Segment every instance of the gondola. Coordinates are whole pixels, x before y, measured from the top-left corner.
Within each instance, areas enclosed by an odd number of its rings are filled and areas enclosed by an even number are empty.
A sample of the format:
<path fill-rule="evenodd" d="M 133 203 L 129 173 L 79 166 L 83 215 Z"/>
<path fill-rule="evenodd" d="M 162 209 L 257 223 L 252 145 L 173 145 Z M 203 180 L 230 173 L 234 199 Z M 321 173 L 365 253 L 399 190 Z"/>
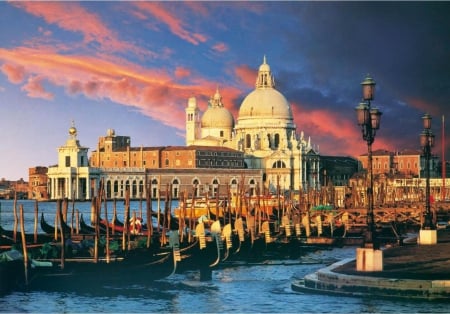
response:
<path fill-rule="evenodd" d="M 176 270 L 180 255 L 179 251 L 178 234 L 176 233 L 170 240 L 170 245 L 157 250 L 153 249 L 134 249 L 127 252 L 121 256 L 111 256 L 108 261 L 104 256 L 96 260 L 92 258 L 82 258 L 52 259 L 32 260 L 29 269 L 28 281 L 23 287 L 28 290 L 63 291 L 81 291 L 85 292 L 94 291 L 100 288 L 111 286 L 144 285 L 150 284 L 154 281 L 171 276 Z"/>
<path fill-rule="evenodd" d="M 42 231 L 50 235 L 54 235 L 55 233 L 55 227 L 47 223 L 44 216 L 44 213 L 41 214 L 40 224 Z M 69 234 L 71 233 L 71 227 L 70 227 L 63 221 L 62 220 L 61 224 L 63 228 L 64 232 L 64 233 Z"/>
<path fill-rule="evenodd" d="M 3 229 L 0 225 L 0 245 L 3 246 L 9 246 L 21 242 L 21 231 L 16 231 L 16 241 L 14 241 L 14 231 L 10 230 L 7 230 Z M 36 243 L 41 243 L 48 242 L 52 240 L 52 237 L 47 234 L 37 234 L 36 238 L 36 242 L 34 234 L 27 234 L 26 232 L 25 236 L 26 242 L 27 244 Z"/>

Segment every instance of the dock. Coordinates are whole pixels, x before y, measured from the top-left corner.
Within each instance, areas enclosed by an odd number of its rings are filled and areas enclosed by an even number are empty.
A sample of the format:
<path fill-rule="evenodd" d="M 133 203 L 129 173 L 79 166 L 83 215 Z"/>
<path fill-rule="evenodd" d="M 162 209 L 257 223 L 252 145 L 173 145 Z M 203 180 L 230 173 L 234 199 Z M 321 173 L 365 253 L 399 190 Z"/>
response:
<path fill-rule="evenodd" d="M 420 245 L 416 243 L 383 249 L 383 271 L 365 272 L 356 271 L 356 258 L 351 258 L 340 261 L 306 276 L 302 279 L 293 280 L 291 286 L 294 291 L 306 293 L 313 293 L 332 294 L 365 297 L 363 296 L 390 298 L 403 298 L 429 300 L 450 300 L 450 229 L 438 230 L 438 243 L 434 245 Z"/>

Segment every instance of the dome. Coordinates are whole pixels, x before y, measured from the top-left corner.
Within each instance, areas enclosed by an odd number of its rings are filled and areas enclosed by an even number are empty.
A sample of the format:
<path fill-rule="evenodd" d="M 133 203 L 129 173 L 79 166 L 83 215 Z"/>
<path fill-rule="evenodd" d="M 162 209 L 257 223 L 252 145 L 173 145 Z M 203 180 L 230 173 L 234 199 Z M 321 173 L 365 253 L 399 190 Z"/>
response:
<path fill-rule="evenodd" d="M 234 119 L 232 115 L 226 108 L 222 107 L 210 107 L 203 115 L 201 121 L 201 127 L 212 128 L 234 128 Z"/>
<path fill-rule="evenodd" d="M 275 82 L 268 63 L 267 65 L 266 57 L 264 55 L 263 63 L 260 65 L 256 82 L 256 89 L 249 94 L 247 96 L 242 103 L 239 112 L 239 119 L 258 119 L 262 118 L 269 119 L 287 119 L 292 120 L 293 118 L 290 106 L 285 97 L 275 89 Z"/>
<path fill-rule="evenodd" d="M 289 104 L 285 97 L 278 91 L 272 88 L 265 88 L 261 89 L 257 88 L 248 95 L 246 97 L 242 103 L 239 112 L 239 119 L 244 118 L 272 118 L 293 119 L 291 109 Z"/>

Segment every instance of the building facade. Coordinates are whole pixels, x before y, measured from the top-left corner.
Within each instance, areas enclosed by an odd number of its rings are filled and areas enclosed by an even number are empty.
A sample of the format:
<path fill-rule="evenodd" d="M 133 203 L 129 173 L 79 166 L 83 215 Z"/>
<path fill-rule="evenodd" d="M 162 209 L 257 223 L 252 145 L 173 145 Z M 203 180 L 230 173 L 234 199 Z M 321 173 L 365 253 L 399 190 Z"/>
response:
<path fill-rule="evenodd" d="M 298 135 L 290 104 L 282 94 L 275 89 L 275 81 L 265 57 L 259 69 L 256 80 L 255 89 L 246 96 L 241 104 L 236 122 L 230 112 L 225 108 L 218 89 L 209 102 L 207 110 L 202 114 L 194 97 L 189 98 L 186 110 L 186 145 L 201 145 L 220 146 L 232 148 L 244 153 L 245 167 L 251 169 L 258 169 L 262 171 L 264 187 L 274 192 L 276 182 L 282 182 L 283 187 L 287 190 L 306 190 L 314 188 L 320 188 L 319 172 L 320 168 L 320 157 L 318 151 L 311 144 L 310 138 L 306 139 L 302 131 Z"/>
<path fill-rule="evenodd" d="M 58 148 L 58 165 L 48 167 L 48 188 L 49 198 L 53 200 L 66 198 L 70 199 L 87 200 L 96 195 L 100 177 L 100 170 L 89 166 L 88 153 L 88 148 L 81 146 L 77 138 L 77 130 L 73 124 L 69 130 L 69 137 L 64 145 Z"/>
<path fill-rule="evenodd" d="M 31 199 L 41 200 L 45 200 L 49 199 L 47 186 L 48 178 L 47 174 L 48 170 L 47 167 L 37 166 L 39 167 L 29 168 L 29 177 L 28 198 Z"/>

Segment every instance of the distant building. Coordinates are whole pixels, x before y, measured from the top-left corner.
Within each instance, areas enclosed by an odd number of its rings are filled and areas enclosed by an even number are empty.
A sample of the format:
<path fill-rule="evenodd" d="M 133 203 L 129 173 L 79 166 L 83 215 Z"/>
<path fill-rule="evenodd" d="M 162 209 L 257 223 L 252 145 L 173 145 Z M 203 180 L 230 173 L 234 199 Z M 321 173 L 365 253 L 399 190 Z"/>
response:
<path fill-rule="evenodd" d="M 425 171 L 426 167 L 425 163 L 425 159 L 420 150 L 412 150 L 408 149 L 395 152 L 379 149 L 372 152 L 373 175 L 377 175 L 382 174 L 409 177 L 425 177 Z M 439 159 L 436 155 L 432 155 L 430 162 L 430 177 L 440 177 Z M 358 159 L 361 163 L 363 169 L 367 170 L 368 157 L 366 153 L 358 157 Z"/>
<path fill-rule="evenodd" d="M 320 156 L 321 170 L 320 172 L 321 176 L 321 181 L 324 186 L 330 185 L 337 186 L 348 186 L 350 178 L 359 171 L 359 164 L 357 159 L 351 157 L 339 156 Z"/>
<path fill-rule="evenodd" d="M 48 168 L 46 167 L 39 166 L 37 167 L 29 168 L 28 199 L 44 200 L 48 200 L 48 188 L 47 190 L 48 176 L 47 177 Z"/>
<path fill-rule="evenodd" d="M 90 167 L 88 161 L 88 148 L 81 146 L 77 138 L 77 130 L 73 124 L 69 130 L 69 137 L 64 146 L 58 147 L 58 165 L 48 167 L 48 188 L 49 198 L 53 200 L 65 198 L 72 199 L 85 200 L 90 199 L 97 194 L 97 189 L 99 185 L 100 176 L 100 172 L 98 168 Z"/>

